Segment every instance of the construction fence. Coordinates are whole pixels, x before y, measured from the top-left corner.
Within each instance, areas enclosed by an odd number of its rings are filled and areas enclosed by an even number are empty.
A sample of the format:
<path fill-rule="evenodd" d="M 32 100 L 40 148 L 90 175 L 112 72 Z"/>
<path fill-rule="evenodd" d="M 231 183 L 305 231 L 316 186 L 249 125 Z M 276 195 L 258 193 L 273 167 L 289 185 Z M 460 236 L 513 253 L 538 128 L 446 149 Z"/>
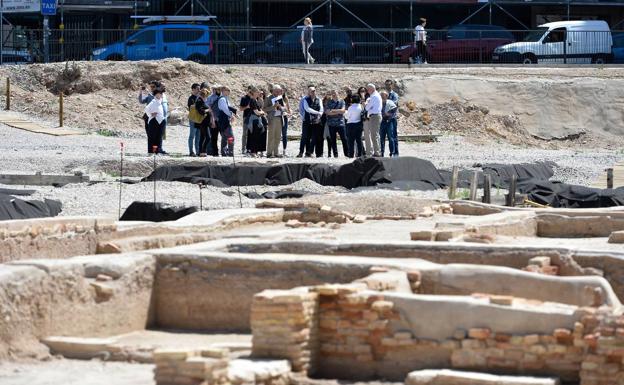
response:
<path fill-rule="evenodd" d="M 427 30 L 427 46 L 420 46 L 414 42 L 414 31 L 406 29 L 339 29 L 317 28 L 314 32 L 314 41 L 309 51 L 316 63 L 344 64 L 349 63 L 407 63 L 412 61 L 434 63 L 520 63 L 603 64 L 624 62 L 624 31 L 568 32 L 564 30 L 507 30 L 499 27 L 472 29 L 468 27 L 448 30 Z M 46 37 L 42 30 L 28 30 L 20 34 L 3 38 L 3 63 L 76 61 L 81 60 L 155 60 L 172 57 L 212 64 L 266 64 L 281 63 L 292 64 L 305 62 L 301 40 L 301 28 L 219 28 L 202 25 L 187 25 L 182 28 L 174 28 L 164 25 L 138 30 L 51 30 Z"/>

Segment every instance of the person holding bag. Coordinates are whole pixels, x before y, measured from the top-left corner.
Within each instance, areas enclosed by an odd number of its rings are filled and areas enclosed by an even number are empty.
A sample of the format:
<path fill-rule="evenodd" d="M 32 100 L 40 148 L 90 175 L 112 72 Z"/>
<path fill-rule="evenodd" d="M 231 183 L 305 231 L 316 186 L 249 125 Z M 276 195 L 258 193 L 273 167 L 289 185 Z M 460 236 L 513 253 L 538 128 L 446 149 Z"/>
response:
<path fill-rule="evenodd" d="M 196 100 L 197 100 L 200 89 L 200 85 L 197 83 L 193 83 L 191 89 L 192 93 L 189 97 L 187 102 L 187 106 L 189 111 L 188 117 L 189 121 L 189 133 L 188 142 L 189 156 L 194 157 L 199 154 L 200 140 L 199 129 L 199 125 L 203 119 L 203 116 L 200 115 L 195 107 Z"/>
<path fill-rule="evenodd" d="M 207 107 L 206 102 L 209 95 L 208 89 L 201 89 L 195 104 L 195 108 L 199 114 L 203 118 L 199 124 L 200 135 L 199 154 L 200 157 L 207 157 L 207 149 L 210 143 L 210 133 L 209 129 L 212 124 L 214 124 L 214 120 L 211 112 L 209 107 Z"/>

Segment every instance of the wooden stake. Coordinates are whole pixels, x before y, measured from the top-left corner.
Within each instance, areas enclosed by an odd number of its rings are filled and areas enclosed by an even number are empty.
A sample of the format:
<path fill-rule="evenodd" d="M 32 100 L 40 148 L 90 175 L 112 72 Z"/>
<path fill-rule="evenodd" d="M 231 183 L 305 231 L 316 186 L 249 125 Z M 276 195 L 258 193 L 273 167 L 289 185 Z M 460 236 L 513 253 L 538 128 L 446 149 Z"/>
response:
<path fill-rule="evenodd" d="M 6 82 L 6 109 L 7 111 L 10 110 L 10 78 L 7 77 Z"/>
<path fill-rule="evenodd" d="M 470 185 L 470 193 L 469 200 L 474 201 L 475 201 L 477 196 L 478 180 L 478 173 L 477 171 L 473 172 L 473 173 Z"/>
<path fill-rule="evenodd" d="M 456 197 L 457 188 L 458 180 L 458 171 L 459 171 L 457 166 L 453 166 L 452 171 L 451 183 L 449 191 L 449 199 L 455 199 Z"/>
<path fill-rule="evenodd" d="M 490 204 L 491 202 L 491 175 L 489 174 L 484 174 L 484 193 L 482 198 L 482 202 L 485 203 Z"/>
<path fill-rule="evenodd" d="M 608 189 L 612 189 L 613 187 L 614 174 L 614 170 L 613 168 L 609 168 L 605 171 L 607 171 L 607 187 Z"/>
<path fill-rule="evenodd" d="M 63 103 L 64 99 L 63 92 L 60 92 L 59 97 L 59 127 L 63 127 L 64 125 L 64 107 Z"/>
<path fill-rule="evenodd" d="M 507 197 L 507 206 L 512 207 L 516 206 L 515 205 L 516 186 L 517 184 L 517 175 L 513 174 L 510 182 L 509 191 Z"/>

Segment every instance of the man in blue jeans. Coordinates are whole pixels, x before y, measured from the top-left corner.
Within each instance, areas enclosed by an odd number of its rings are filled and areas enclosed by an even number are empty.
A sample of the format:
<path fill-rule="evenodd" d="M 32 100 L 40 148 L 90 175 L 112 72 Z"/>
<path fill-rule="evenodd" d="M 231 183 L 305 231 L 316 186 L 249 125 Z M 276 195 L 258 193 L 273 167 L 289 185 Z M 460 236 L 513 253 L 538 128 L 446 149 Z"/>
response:
<path fill-rule="evenodd" d="M 189 156 L 193 157 L 197 156 L 200 152 L 199 145 L 199 126 L 189 119 L 189 133 L 188 142 Z M 190 112 L 192 107 L 194 108 L 199 92 L 200 88 L 200 84 L 196 83 L 193 83 L 191 89 L 192 93 L 189 97 L 187 102 L 187 106 Z"/>
<path fill-rule="evenodd" d="M 385 88 L 388 93 L 388 99 L 392 101 L 398 108 L 399 104 L 399 97 L 397 93 L 394 89 L 396 84 L 394 80 L 388 78 L 385 82 Z M 395 119 L 394 135 L 395 143 L 395 156 L 399 156 L 398 130 L 398 125 Z"/>
<path fill-rule="evenodd" d="M 389 99 L 389 95 L 385 90 L 380 93 L 382 100 L 382 119 L 380 127 L 380 138 L 381 156 L 384 157 L 385 145 L 385 138 L 388 137 L 389 147 L 389 156 L 391 157 L 398 156 L 397 139 L 396 131 L 397 129 L 397 112 L 398 108 L 394 102 Z"/>

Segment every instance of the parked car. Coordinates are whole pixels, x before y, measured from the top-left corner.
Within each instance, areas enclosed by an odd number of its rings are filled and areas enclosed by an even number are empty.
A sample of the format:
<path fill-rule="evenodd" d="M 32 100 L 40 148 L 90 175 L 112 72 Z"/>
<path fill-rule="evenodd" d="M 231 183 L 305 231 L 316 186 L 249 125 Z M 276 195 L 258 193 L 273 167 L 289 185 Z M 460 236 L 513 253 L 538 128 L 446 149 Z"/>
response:
<path fill-rule="evenodd" d="M 444 28 L 444 31 L 432 31 L 427 34 L 427 50 L 429 58 L 429 62 L 436 63 L 465 62 L 471 63 L 489 62 L 493 51 L 495 48 L 515 41 L 513 34 L 501 26 L 491 25 L 462 24 Z M 415 42 L 411 42 L 395 49 L 396 62 L 407 63 L 416 50 Z"/>
<path fill-rule="evenodd" d="M 8 50 L 6 49 L 2 51 L 2 64 L 29 64 L 34 62 L 32 55 L 28 51 L 24 50 Z"/>
<path fill-rule="evenodd" d="M 93 50 L 92 55 L 92 60 L 155 60 L 167 58 L 179 58 L 206 64 L 210 60 L 213 48 L 209 27 L 205 25 L 191 24 L 159 24 L 149 26 L 129 36 L 126 40 Z"/>
<path fill-rule="evenodd" d="M 492 58 L 493 62 L 533 64 L 538 63 L 589 63 L 602 64 L 611 62 L 613 58 L 612 53 L 613 39 L 608 25 L 605 21 L 595 20 L 586 21 L 568 21 L 554 22 L 540 25 L 537 30 L 530 32 L 523 41 L 505 45 L 495 49 Z"/>
<path fill-rule="evenodd" d="M 613 43 L 612 52 L 613 62 L 619 64 L 624 63 L 624 33 L 617 33 L 612 35 Z"/>
<path fill-rule="evenodd" d="M 239 61 L 246 63 L 254 63 L 258 64 L 275 63 L 304 63 L 304 57 L 302 52 L 301 35 L 301 29 L 294 31 L 286 32 L 282 34 L 270 34 L 266 36 L 263 42 L 247 44 L 240 47 L 239 52 Z M 351 61 L 353 57 L 354 45 L 348 33 L 334 28 L 326 27 L 319 27 L 314 29 L 313 37 L 314 41 L 310 49 L 310 54 L 315 58 L 316 62 L 335 64 L 342 64 Z"/>

